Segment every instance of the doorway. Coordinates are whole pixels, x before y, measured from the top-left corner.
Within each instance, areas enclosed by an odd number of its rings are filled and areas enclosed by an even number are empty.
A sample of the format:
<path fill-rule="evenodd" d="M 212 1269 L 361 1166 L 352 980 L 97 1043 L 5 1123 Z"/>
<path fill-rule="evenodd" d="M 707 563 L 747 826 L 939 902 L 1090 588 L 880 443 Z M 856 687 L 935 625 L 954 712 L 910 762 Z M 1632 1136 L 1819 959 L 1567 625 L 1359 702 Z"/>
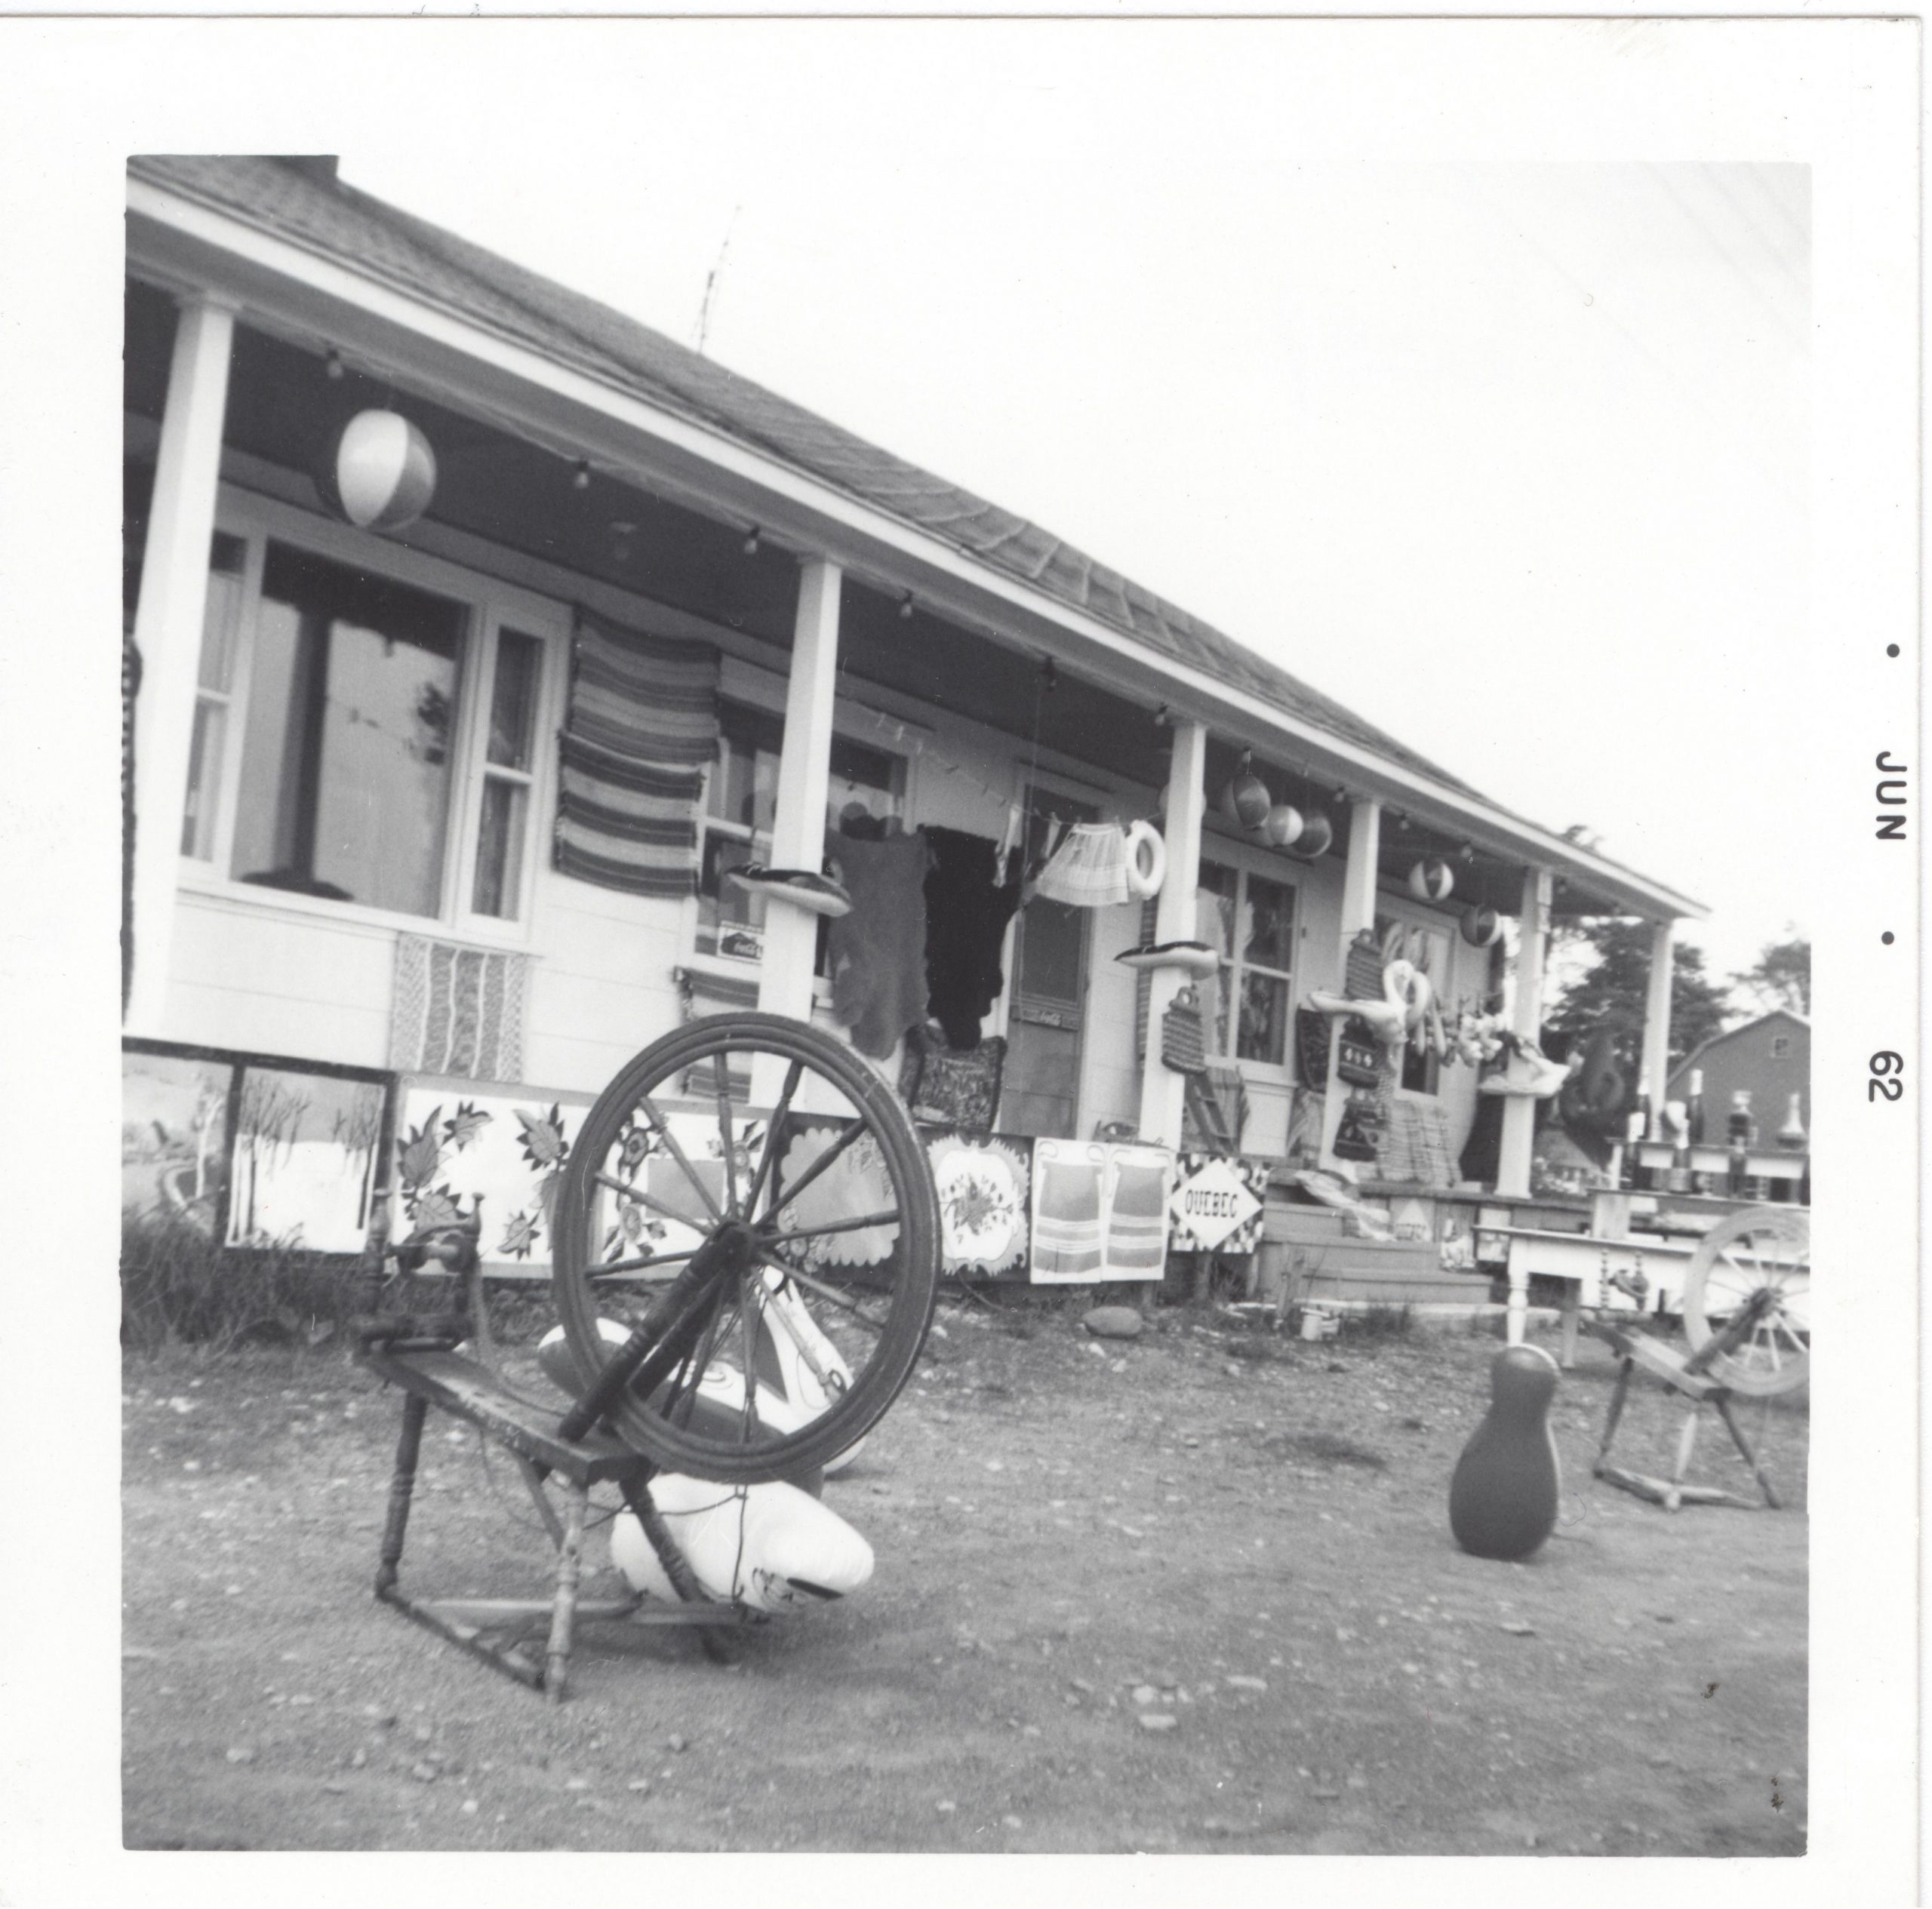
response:
<path fill-rule="evenodd" d="M 1036 1138 L 1072 1138 L 1077 1122 L 1090 934 L 1089 911 L 1036 896 L 1020 911 L 1016 925 L 1008 1040 L 1000 1124 L 1003 1130 Z M 1045 851 L 1048 841 L 1073 824 L 1097 819 L 1094 806 L 1035 785 L 1026 791 L 1027 862 L 1030 867 Z"/>

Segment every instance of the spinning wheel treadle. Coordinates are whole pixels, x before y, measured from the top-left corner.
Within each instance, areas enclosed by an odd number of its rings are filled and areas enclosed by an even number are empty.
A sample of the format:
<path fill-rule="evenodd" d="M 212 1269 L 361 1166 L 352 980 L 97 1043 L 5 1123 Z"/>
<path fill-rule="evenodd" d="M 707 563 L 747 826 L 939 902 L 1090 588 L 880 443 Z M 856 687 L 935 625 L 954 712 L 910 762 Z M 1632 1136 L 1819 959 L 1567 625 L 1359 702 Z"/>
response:
<path fill-rule="evenodd" d="M 582 1398 L 559 1429 L 568 1438 L 605 1422 L 630 1446 L 669 1470 L 734 1484 L 792 1477 L 844 1452 L 881 1418 L 909 1375 L 931 1318 L 940 1265 L 940 1216 L 925 1151 L 903 1105 L 883 1080 L 846 1045 L 808 1025 L 749 1012 L 690 1022 L 644 1050 L 619 1073 L 591 1109 L 567 1166 L 557 1200 L 552 1283 Z M 755 1383 L 760 1344 L 784 1330 L 825 1405 L 814 1417 L 762 1408 L 772 1396 Z M 792 1330 L 771 1301 L 781 1291 L 801 1300 L 837 1358 Z M 614 1355 L 600 1331 L 600 1318 L 629 1329 L 629 1340 Z"/>

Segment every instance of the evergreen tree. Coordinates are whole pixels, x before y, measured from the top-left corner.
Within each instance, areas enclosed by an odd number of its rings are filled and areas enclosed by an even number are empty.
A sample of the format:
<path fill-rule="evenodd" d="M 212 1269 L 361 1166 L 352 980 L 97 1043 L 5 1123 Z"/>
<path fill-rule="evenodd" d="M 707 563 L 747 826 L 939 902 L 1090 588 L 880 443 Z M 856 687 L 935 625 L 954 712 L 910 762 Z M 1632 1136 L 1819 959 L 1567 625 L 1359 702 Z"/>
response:
<path fill-rule="evenodd" d="M 1755 965 L 1732 979 L 1734 986 L 1748 993 L 1765 1013 L 1780 1007 L 1808 1017 L 1810 1011 L 1810 945 L 1807 938 L 1794 934 L 1789 939 L 1764 945 Z"/>
<path fill-rule="evenodd" d="M 1607 1023 L 1621 1023 L 1635 1041 L 1641 1039 L 1648 987 L 1653 927 L 1647 922 L 1618 918 L 1591 918 L 1559 931 L 1571 948 L 1590 953 L 1590 964 L 1567 986 L 1545 1016 L 1546 1026 L 1580 1040 Z M 1706 974 L 1702 950 L 1680 940 L 1673 942 L 1669 1052 L 1672 1066 L 1708 1038 L 1722 1031 L 1727 1017 L 1725 991 Z"/>

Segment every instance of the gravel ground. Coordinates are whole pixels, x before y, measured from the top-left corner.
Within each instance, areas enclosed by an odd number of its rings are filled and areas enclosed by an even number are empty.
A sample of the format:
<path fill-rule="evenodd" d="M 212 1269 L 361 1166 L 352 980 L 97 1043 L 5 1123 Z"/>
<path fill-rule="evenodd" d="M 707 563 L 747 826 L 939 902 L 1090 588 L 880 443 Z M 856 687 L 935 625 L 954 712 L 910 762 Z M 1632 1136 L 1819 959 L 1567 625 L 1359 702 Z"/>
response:
<path fill-rule="evenodd" d="M 1800 1855 L 1806 1846 L 1807 1409 L 1801 1396 L 1746 1412 L 1789 1509 L 1665 1512 L 1589 1480 L 1612 1367 L 1594 1343 L 1559 1390 L 1554 1420 L 1568 1492 L 1557 1534 L 1525 1565 L 1463 1555 L 1446 1527 L 1449 1472 L 1484 1407 L 1495 1340 L 1457 1328 L 1305 1345 L 1199 1308 L 1161 1309 L 1137 1343 L 1089 1339 L 1076 1304 L 1005 1299 L 1005 1309 L 946 1303 L 913 1382 L 826 1499 L 872 1542 L 876 1575 L 851 1600 L 760 1626 L 724 1669 L 679 1630 L 599 1625 L 581 1637 L 569 1702 L 553 1710 L 370 1598 L 398 1402 L 338 1354 L 270 1351 L 129 1358 L 124 1392 L 124 1834 L 130 1849 Z M 543 1588 L 547 1551 L 508 1464 L 432 1414 L 403 1575 L 405 1588 L 502 1595 Z M 1666 1470 L 1678 1415 L 1650 1385 L 1635 1394 L 1618 1443 L 1624 1462 Z M 1713 1424 L 1694 1476 L 1749 1486 Z M 587 1595 L 617 1591 L 601 1536 L 589 1545 Z"/>

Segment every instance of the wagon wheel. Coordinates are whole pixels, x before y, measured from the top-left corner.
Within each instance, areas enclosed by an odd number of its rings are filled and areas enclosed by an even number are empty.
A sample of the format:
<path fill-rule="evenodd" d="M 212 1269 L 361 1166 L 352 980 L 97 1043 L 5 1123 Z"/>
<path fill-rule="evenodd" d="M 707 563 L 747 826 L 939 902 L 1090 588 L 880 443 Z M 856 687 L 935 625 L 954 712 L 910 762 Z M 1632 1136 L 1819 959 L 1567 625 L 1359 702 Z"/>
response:
<path fill-rule="evenodd" d="M 627 1443 L 668 1469 L 735 1484 L 795 1475 L 838 1457 L 878 1422 L 908 1378 L 932 1317 L 940 1263 L 940 1217 L 926 1153 L 903 1105 L 864 1061 L 832 1035 L 777 1016 L 746 1013 L 695 1020 L 645 1049 L 620 1072 L 590 1109 L 558 1191 L 552 1281 L 579 1386 L 587 1394 L 612 1361 L 610 1326 L 645 1334 L 631 1348 L 645 1355 L 603 1414 Z M 811 1368 L 803 1409 L 772 1382 L 774 1343 L 782 1340 L 794 1375 Z"/>
<path fill-rule="evenodd" d="M 1712 1376 L 1738 1394 L 1760 1397 L 1788 1391 L 1804 1383 L 1809 1373 L 1809 1221 L 1802 1211 L 1759 1206 L 1732 1215 L 1705 1236 L 1695 1250 L 1687 1271 L 1682 1302 L 1686 1335 L 1694 1351 L 1706 1345 L 1755 1292 L 1766 1295 L 1763 1309 L 1736 1348 L 1718 1355 L 1709 1367 Z"/>

